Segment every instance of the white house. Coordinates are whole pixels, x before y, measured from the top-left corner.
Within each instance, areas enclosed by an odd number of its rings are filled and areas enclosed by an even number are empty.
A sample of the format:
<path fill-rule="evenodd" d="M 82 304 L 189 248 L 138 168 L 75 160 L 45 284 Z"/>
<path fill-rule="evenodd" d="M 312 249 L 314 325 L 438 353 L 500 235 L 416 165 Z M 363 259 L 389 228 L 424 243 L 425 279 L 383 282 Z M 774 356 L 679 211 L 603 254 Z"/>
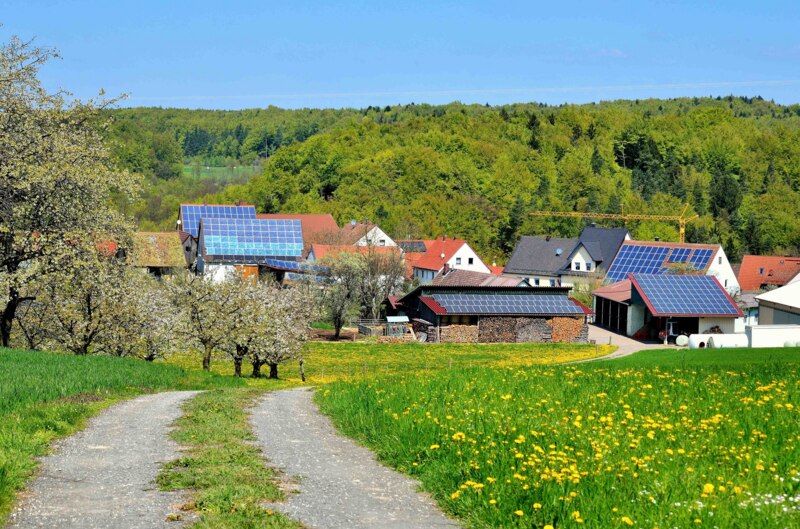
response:
<path fill-rule="evenodd" d="M 346 244 L 358 246 L 397 246 L 394 240 L 378 226 L 368 222 L 360 223 L 353 220 L 350 223 L 340 229 L 338 244 Z"/>
<path fill-rule="evenodd" d="M 422 283 L 431 282 L 435 277 L 446 269 L 457 269 L 490 274 L 491 270 L 464 239 L 442 237 L 432 240 L 406 241 L 400 241 L 399 245 L 406 250 L 404 255 L 407 269 L 407 274 L 410 279 L 416 279 Z"/>

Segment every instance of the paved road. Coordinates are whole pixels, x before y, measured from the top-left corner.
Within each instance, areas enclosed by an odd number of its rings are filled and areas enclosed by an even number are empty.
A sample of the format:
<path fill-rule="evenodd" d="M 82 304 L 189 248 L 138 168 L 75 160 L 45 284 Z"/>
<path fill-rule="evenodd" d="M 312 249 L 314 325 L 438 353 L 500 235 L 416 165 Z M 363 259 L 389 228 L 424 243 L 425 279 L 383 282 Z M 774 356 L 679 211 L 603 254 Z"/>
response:
<path fill-rule="evenodd" d="M 644 350 L 671 348 L 675 346 L 668 346 L 658 343 L 644 343 L 614 332 L 608 330 L 593 324 L 589 324 L 589 339 L 600 345 L 604 345 L 609 344 L 617 346 L 617 350 L 610 354 L 600 358 L 588 360 L 590 361 L 611 359 L 626 356 Z"/>
<path fill-rule="evenodd" d="M 312 529 L 417 529 L 458 528 L 457 524 L 443 515 L 428 497 L 416 491 L 418 483 L 379 464 L 370 451 L 337 434 L 328 419 L 320 414 L 312 400 L 313 393 L 305 387 L 268 393 L 254 410 L 252 420 L 261 448 L 271 464 L 300 479 L 297 494 L 290 494 L 287 502 L 273 506 Z"/>
<path fill-rule="evenodd" d="M 38 478 L 34 479 L 17 508 L 10 516 L 8 529 L 44 528 L 55 529 L 148 529 L 180 526 L 164 520 L 181 503 L 182 493 L 159 491 L 154 481 L 163 464 L 178 457 L 178 446 L 168 438 L 169 427 L 181 414 L 181 404 L 197 392 L 170 392 L 143 396 L 114 405 L 90 421 L 86 429 L 58 443 L 55 452 L 42 459 Z"/>

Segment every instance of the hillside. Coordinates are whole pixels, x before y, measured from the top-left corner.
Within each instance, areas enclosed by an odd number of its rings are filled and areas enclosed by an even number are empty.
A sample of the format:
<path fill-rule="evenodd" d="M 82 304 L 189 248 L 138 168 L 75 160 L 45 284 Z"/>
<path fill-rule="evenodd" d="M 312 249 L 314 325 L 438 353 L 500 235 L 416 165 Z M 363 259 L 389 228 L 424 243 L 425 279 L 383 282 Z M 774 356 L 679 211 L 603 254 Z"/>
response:
<path fill-rule="evenodd" d="M 613 102 L 553 107 L 531 104 L 490 107 L 454 103 L 442 106 L 412 105 L 356 110 L 253 110 L 233 112 L 144 109 L 112 110 L 115 122 L 110 135 L 122 165 L 148 176 L 150 186 L 143 202 L 131 207 L 143 227 L 170 227 L 178 201 L 202 197 L 217 201 L 244 200 L 255 204 L 260 211 L 332 212 L 339 222 L 371 218 L 397 237 L 427 237 L 445 233 L 466 238 L 485 256 L 503 261 L 521 234 L 576 235 L 587 220 L 530 218 L 526 212 L 537 209 L 651 213 L 676 214 L 685 202 L 702 217 L 687 226 L 688 241 L 721 242 L 733 258 L 744 253 L 799 253 L 800 242 L 800 105 L 782 106 L 756 98 L 727 97 Z M 258 176 L 209 184 L 177 176 L 184 162 L 212 165 L 252 163 L 268 155 Z M 677 225 L 640 221 L 629 225 L 636 238 L 677 239 Z"/>

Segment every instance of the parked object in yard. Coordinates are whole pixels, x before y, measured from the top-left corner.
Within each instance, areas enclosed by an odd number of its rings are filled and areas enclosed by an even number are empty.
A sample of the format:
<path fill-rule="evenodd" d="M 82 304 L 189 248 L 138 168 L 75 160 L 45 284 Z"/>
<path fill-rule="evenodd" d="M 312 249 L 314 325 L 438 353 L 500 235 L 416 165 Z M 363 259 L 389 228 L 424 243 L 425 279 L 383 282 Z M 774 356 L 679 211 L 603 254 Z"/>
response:
<path fill-rule="evenodd" d="M 685 335 L 681 335 L 676 338 L 676 345 L 683 347 L 687 346 L 689 342 L 689 337 Z"/>
<path fill-rule="evenodd" d="M 745 332 L 749 339 L 750 347 L 756 348 L 775 347 L 785 347 L 787 342 L 791 342 L 795 343 L 800 342 L 800 325 L 758 325 L 756 326 L 746 326 Z"/>
<path fill-rule="evenodd" d="M 710 334 L 691 334 L 688 339 L 688 345 L 689 349 L 702 349 L 708 347 L 708 340 L 713 336 Z"/>
<path fill-rule="evenodd" d="M 745 348 L 749 347 L 749 341 L 747 335 L 741 334 L 717 334 L 710 337 L 708 341 L 708 348 Z"/>

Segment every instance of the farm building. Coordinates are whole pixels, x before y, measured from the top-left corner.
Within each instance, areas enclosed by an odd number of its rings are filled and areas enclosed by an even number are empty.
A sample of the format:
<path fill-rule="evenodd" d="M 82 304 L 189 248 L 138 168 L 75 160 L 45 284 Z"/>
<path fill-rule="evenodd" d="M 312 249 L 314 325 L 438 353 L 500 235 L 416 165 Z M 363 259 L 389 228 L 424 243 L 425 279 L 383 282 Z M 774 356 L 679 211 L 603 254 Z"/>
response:
<path fill-rule="evenodd" d="M 766 288 L 783 286 L 800 274 L 800 258 L 795 257 L 762 256 L 752 255 L 744 255 L 737 276 L 740 288 L 744 292 L 758 292 Z"/>
<path fill-rule="evenodd" d="M 795 280 L 784 286 L 768 292 L 756 296 L 759 306 L 759 325 L 778 325 L 789 324 L 800 325 L 800 275 Z"/>
<path fill-rule="evenodd" d="M 716 277 L 729 294 L 733 295 L 740 291 L 738 280 L 724 251 L 720 245 L 693 244 L 665 242 L 626 241 L 622 245 L 606 274 L 605 282 L 611 284 L 627 279 L 630 274 L 656 274 L 687 273 L 702 274 Z"/>
<path fill-rule="evenodd" d="M 490 274 L 490 269 L 464 239 L 443 237 L 432 240 L 412 240 L 398 241 L 398 245 L 404 250 L 408 279 L 415 279 L 422 283 L 430 282 L 446 269 L 459 269 Z"/>
<path fill-rule="evenodd" d="M 396 246 L 357 246 L 337 245 L 311 244 L 306 258 L 308 262 L 316 262 L 326 258 L 337 254 L 346 253 L 366 255 L 374 254 L 385 256 L 394 256 L 398 258 L 402 257 L 402 252 L 400 248 Z"/>
<path fill-rule="evenodd" d="M 504 270 L 505 274 L 526 278 L 534 286 L 569 286 L 579 284 L 588 284 L 603 277 L 608 267 L 616 255 L 623 242 L 630 240 L 630 234 L 627 229 L 610 229 L 591 226 L 584 229 L 579 238 L 570 238 L 534 237 L 525 236 L 521 238 Z"/>
<path fill-rule="evenodd" d="M 332 215 L 328 214 L 256 214 L 256 219 L 267 220 L 296 220 L 300 221 L 306 253 L 311 244 L 335 244 L 340 229 Z"/>
<path fill-rule="evenodd" d="M 515 287 L 527 287 L 531 285 L 523 278 L 483 273 L 460 269 L 451 269 L 447 268 L 430 283 L 433 286 L 485 287 L 492 286 Z"/>
<path fill-rule="evenodd" d="M 136 232 L 133 237 L 133 249 L 132 262 L 135 267 L 143 268 L 156 277 L 160 277 L 188 267 L 180 232 Z"/>
<path fill-rule="evenodd" d="M 737 329 L 737 320 L 745 316 L 716 277 L 703 275 L 637 274 L 629 274 L 628 278 L 614 284 L 599 288 L 593 292 L 594 300 L 595 323 L 614 331 L 639 339 L 649 340 L 662 339 L 664 331 L 669 335 L 705 333 L 715 328 L 724 333 L 734 333 Z"/>
<path fill-rule="evenodd" d="M 201 219 L 206 218 L 245 219 L 256 219 L 255 207 L 251 205 L 238 204 L 234 205 L 196 204 L 181 204 L 177 221 L 177 230 L 186 232 L 196 239 L 199 235 L 199 227 Z"/>
<path fill-rule="evenodd" d="M 588 331 L 583 310 L 567 298 L 569 288 L 553 287 L 423 285 L 400 299 L 394 298 L 387 299 L 387 315 L 406 315 L 412 320 L 417 335 L 426 337 L 427 341 L 470 343 L 519 342 L 587 342 Z"/>
<path fill-rule="evenodd" d="M 252 218 L 210 218 L 201 218 L 199 229 L 196 266 L 198 273 L 209 275 L 215 281 L 224 280 L 238 270 L 247 276 L 272 271 L 281 277 L 287 272 L 303 272 L 303 266 L 301 262 L 303 247 L 301 224 L 299 220 L 267 220 Z"/>

